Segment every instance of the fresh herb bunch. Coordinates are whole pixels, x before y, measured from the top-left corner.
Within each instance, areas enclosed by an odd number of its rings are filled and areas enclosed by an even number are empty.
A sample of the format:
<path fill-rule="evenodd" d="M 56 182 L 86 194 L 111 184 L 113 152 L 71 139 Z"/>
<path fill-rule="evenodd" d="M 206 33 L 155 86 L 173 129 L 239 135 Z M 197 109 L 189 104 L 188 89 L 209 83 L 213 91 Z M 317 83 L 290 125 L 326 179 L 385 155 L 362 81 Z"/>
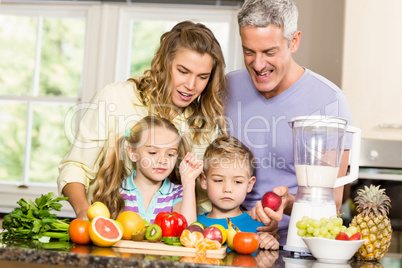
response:
<path fill-rule="evenodd" d="M 61 211 L 62 205 L 58 202 L 69 198 L 65 197 L 59 197 L 52 199 L 54 193 L 51 192 L 46 195 L 42 195 L 33 202 L 29 199 L 28 203 L 23 197 L 16 203 L 21 206 L 16 208 L 9 214 L 4 217 L 2 225 L 4 231 L 0 235 L 4 239 L 35 239 L 37 240 L 48 237 L 62 241 L 69 240 L 69 234 L 68 232 L 69 224 L 68 220 L 58 220 L 56 215 L 51 213 L 51 210 Z"/>

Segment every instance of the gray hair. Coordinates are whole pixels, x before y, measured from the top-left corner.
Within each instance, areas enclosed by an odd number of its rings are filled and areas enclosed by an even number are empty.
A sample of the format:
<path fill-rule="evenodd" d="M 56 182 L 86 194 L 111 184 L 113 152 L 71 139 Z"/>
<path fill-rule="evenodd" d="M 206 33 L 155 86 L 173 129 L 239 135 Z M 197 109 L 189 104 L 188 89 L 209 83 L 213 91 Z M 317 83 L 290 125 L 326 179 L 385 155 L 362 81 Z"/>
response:
<path fill-rule="evenodd" d="M 292 39 L 293 35 L 297 30 L 298 11 L 296 6 L 292 0 L 246 0 L 238 14 L 238 21 L 239 27 L 267 27 L 268 25 L 273 24 L 283 29 L 283 37 L 290 42 Z"/>

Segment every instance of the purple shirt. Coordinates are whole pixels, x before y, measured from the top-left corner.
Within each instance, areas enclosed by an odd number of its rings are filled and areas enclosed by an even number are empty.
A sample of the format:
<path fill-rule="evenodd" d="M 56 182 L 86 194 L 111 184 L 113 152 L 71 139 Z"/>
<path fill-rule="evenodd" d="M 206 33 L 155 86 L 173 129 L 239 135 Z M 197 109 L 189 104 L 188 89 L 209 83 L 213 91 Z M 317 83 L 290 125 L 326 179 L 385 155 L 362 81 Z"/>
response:
<path fill-rule="evenodd" d="M 277 96 L 267 99 L 256 89 L 247 70 L 243 69 L 228 73 L 229 95 L 226 111 L 228 132 L 240 140 L 254 152 L 257 163 L 255 171 L 256 181 L 252 191 L 248 194 L 243 204 L 244 209 L 251 210 L 262 197 L 265 192 L 270 191 L 274 188 L 283 185 L 287 186 L 291 194 L 296 194 L 297 186 L 294 165 L 292 129 L 288 124 L 293 117 L 301 116 L 318 115 L 338 116 L 346 119 L 351 123 L 351 114 L 345 94 L 333 83 L 308 69 L 304 73 L 294 84 L 285 91 Z M 279 225 L 280 244 L 285 244 L 288 225 L 290 216 L 285 215 Z"/>
<path fill-rule="evenodd" d="M 182 202 L 183 190 L 182 185 L 178 185 L 174 184 L 167 178 L 163 181 L 161 188 L 156 192 L 151 201 L 146 211 L 143 200 L 141 192 L 136 186 L 133 179 L 136 175 L 135 170 L 131 175 L 124 180 L 120 189 L 120 192 L 124 200 L 125 204 L 125 211 L 132 211 L 136 212 L 143 218 L 153 224 L 155 219 L 156 215 L 161 212 L 173 212 L 173 207 L 178 203 Z"/>

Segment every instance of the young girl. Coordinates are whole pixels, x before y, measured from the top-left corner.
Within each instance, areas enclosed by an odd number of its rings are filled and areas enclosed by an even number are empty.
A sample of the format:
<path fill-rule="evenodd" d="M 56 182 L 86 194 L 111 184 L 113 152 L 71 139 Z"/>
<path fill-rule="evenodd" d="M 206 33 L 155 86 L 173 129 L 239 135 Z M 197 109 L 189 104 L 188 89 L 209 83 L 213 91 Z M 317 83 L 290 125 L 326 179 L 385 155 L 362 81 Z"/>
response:
<path fill-rule="evenodd" d="M 189 223 L 196 221 L 195 179 L 202 173 L 203 163 L 192 153 L 187 153 L 183 159 L 186 149 L 185 140 L 175 126 L 169 120 L 153 116 L 147 116 L 142 119 L 117 140 L 116 146 L 111 146 L 107 151 L 101 164 L 97 179 L 98 183 L 94 191 L 93 200 L 102 202 L 110 209 L 112 218 L 116 218 L 123 210 L 130 210 L 138 213 L 145 219 L 153 223 L 156 216 L 159 212 L 170 212 L 175 211 L 184 215 Z M 124 147 L 126 147 L 127 155 L 133 164 L 134 168 L 130 175 L 126 167 L 124 159 Z M 178 173 L 176 163 L 182 159 Z"/>
<path fill-rule="evenodd" d="M 132 126 L 142 118 L 149 115 L 154 115 L 165 118 L 174 123 L 181 133 L 189 138 L 191 145 L 191 151 L 202 157 L 206 147 L 218 136 L 218 130 L 225 130 L 225 122 L 223 117 L 226 82 L 224 69 L 225 64 L 221 47 L 211 31 L 203 24 L 186 21 L 177 24 L 169 31 L 163 34 L 160 40 L 160 45 L 151 63 L 151 69 L 145 72 L 141 78 L 110 84 L 96 94 L 81 121 L 73 144 L 70 151 L 62 161 L 59 166 L 58 188 L 61 195 L 67 196 L 78 218 L 87 219 L 86 213 L 92 198 L 92 194 L 98 175 L 100 163 L 107 146 L 113 138 Z M 207 195 L 197 184 L 197 199 L 200 206 L 207 206 L 199 211 L 209 211 Z"/>

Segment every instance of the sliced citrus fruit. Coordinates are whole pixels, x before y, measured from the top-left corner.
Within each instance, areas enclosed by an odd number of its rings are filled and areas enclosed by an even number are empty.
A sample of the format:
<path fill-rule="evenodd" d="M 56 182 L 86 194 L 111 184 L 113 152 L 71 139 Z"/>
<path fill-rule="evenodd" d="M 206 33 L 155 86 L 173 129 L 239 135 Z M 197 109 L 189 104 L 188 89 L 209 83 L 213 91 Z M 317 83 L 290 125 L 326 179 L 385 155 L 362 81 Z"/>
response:
<path fill-rule="evenodd" d="M 210 238 L 204 238 L 204 239 L 196 244 L 196 248 L 197 254 L 205 254 L 207 250 L 213 250 L 218 249 L 221 247 L 221 243 L 219 241 L 208 239 Z"/>
<path fill-rule="evenodd" d="M 213 258 L 206 258 L 206 256 L 202 254 L 197 254 L 196 257 L 184 257 L 180 259 L 180 262 L 192 263 L 203 264 L 208 264 L 219 265 L 221 264 L 219 259 Z"/>
<path fill-rule="evenodd" d="M 102 247 L 108 247 L 113 245 L 119 241 L 122 237 L 122 231 L 118 226 L 113 220 L 103 216 L 96 216 L 91 222 L 89 230 L 89 234 L 92 241 L 95 245 Z"/>
<path fill-rule="evenodd" d="M 122 239 L 127 240 L 131 240 L 132 236 L 132 233 L 144 228 L 145 226 L 145 222 L 143 218 L 137 213 L 132 211 L 124 211 L 118 216 L 116 220 L 122 224 L 123 228 L 123 235 Z"/>
<path fill-rule="evenodd" d="M 90 205 L 90 206 L 87 211 L 87 216 L 90 221 L 92 221 L 95 217 L 99 216 L 103 216 L 109 218 L 110 218 L 110 212 L 106 205 L 101 202 L 97 201 Z"/>
<path fill-rule="evenodd" d="M 182 245 L 186 247 L 195 248 L 197 243 L 203 240 L 204 238 L 203 234 L 197 231 L 192 232 L 188 230 L 184 229 L 180 237 L 180 241 Z"/>

